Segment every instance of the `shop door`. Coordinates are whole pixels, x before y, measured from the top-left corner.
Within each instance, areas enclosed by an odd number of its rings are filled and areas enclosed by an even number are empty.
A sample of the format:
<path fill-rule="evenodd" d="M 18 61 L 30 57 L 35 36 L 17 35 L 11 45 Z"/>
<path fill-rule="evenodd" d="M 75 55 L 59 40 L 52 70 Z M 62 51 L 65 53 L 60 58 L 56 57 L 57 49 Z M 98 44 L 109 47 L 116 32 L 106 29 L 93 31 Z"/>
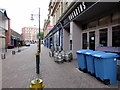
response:
<path fill-rule="evenodd" d="M 91 32 L 89 34 L 89 49 L 94 50 L 95 50 L 95 31 Z"/>

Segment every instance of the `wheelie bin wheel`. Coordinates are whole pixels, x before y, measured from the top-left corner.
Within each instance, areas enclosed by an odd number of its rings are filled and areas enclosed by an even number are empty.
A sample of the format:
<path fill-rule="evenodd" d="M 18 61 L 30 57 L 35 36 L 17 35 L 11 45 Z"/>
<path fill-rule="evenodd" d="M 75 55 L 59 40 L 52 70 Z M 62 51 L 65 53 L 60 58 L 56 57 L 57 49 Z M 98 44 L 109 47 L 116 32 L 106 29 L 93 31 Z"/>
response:
<path fill-rule="evenodd" d="M 106 79 L 102 82 L 106 85 L 109 85 L 110 84 L 110 80 L 108 79 Z"/>

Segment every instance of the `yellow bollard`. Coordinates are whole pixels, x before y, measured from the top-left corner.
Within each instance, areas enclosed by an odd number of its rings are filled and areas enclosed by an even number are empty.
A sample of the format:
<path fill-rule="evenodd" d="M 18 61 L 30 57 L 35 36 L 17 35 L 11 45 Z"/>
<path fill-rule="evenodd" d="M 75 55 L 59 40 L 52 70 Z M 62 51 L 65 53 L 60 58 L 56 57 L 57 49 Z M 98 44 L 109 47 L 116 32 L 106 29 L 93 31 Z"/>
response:
<path fill-rule="evenodd" d="M 40 50 L 38 50 L 36 51 L 40 53 Z"/>
<path fill-rule="evenodd" d="M 42 79 L 35 79 L 37 80 L 32 80 L 31 83 L 30 88 L 33 90 L 43 90 L 44 87 Z"/>
<path fill-rule="evenodd" d="M 36 55 L 41 55 L 38 53 L 36 53 Z"/>

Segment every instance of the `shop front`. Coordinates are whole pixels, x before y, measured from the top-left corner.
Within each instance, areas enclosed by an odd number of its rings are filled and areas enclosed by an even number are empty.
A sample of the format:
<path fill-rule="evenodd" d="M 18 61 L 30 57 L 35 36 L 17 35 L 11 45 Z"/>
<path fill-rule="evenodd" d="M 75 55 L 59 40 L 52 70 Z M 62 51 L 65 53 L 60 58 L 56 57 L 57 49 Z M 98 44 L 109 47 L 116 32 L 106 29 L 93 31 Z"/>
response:
<path fill-rule="evenodd" d="M 77 58 L 75 52 L 78 50 L 82 49 L 86 49 L 97 50 L 97 47 L 110 47 L 108 46 L 115 47 L 120 47 L 120 36 L 119 38 L 120 32 L 120 11 L 119 13 L 120 7 L 120 3 L 118 2 L 98 2 L 94 3 L 86 2 L 83 3 L 84 2 L 77 4 L 76 5 L 72 11 L 69 11 L 68 15 L 66 15 L 66 19 L 65 17 L 61 22 L 64 28 L 63 31 L 63 48 L 66 52 L 67 51 L 69 50 L 73 52 L 73 58 Z M 82 9 L 81 7 L 82 4 Z"/>
<path fill-rule="evenodd" d="M 51 46 L 58 47 L 56 46 L 61 46 L 59 47 L 63 48 L 63 34 L 62 36 L 63 32 L 61 25 L 58 23 L 58 24 L 54 26 L 47 36 L 45 37 L 44 42 L 45 44 L 44 45 L 49 48 L 51 48 Z"/>

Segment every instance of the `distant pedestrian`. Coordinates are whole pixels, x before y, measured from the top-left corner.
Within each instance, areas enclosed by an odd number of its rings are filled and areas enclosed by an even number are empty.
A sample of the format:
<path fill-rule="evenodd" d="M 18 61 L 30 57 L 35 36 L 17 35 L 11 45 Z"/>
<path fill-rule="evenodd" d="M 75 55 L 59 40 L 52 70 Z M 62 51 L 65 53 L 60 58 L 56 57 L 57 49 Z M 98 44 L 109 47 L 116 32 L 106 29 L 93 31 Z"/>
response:
<path fill-rule="evenodd" d="M 18 42 L 18 49 L 21 45 L 20 42 Z"/>

